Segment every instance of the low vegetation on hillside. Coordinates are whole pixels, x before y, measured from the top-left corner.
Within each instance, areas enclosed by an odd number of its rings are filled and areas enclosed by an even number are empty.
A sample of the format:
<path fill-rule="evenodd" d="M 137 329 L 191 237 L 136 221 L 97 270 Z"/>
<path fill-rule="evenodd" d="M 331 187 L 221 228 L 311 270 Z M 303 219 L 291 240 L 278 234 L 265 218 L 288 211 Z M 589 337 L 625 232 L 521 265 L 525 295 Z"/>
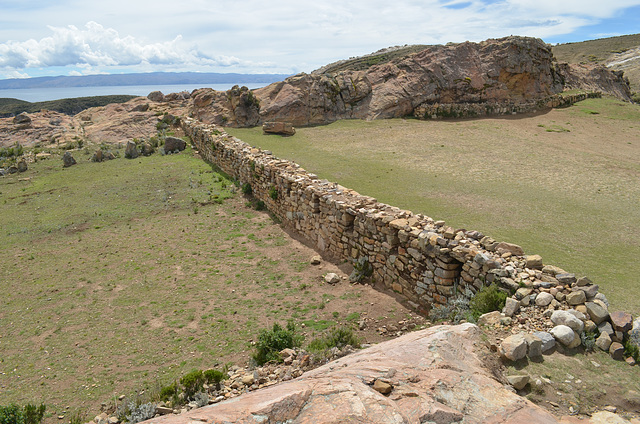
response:
<path fill-rule="evenodd" d="M 74 115 L 88 108 L 103 106 L 114 103 L 124 103 L 136 97 L 129 95 L 108 95 L 106 96 L 101 96 L 81 97 L 39 102 L 28 102 L 21 100 L 9 98 L 0 98 L 0 117 L 9 117 L 24 112 L 31 113 L 43 110 L 48 110 L 55 111 L 69 115 Z"/>

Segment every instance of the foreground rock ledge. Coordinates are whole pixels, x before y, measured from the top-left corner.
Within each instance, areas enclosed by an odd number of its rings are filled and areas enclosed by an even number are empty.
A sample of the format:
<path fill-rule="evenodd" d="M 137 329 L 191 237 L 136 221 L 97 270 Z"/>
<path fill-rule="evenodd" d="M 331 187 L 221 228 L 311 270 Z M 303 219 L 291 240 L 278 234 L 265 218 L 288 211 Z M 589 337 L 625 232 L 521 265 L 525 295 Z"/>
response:
<path fill-rule="evenodd" d="M 405 335 L 358 352 L 306 373 L 300 378 L 246 394 L 236 398 L 179 415 L 162 416 L 146 422 L 156 424 L 239 423 L 272 423 L 279 422 L 302 423 L 421 423 L 425 422 L 446 423 L 458 422 L 471 423 L 558 423 L 557 419 L 546 411 L 512 392 L 494 377 L 490 369 L 483 363 L 482 358 L 489 354 L 480 338 L 481 331 L 472 323 L 456 326 L 438 326 Z M 377 379 L 392 386 L 390 394 L 383 395 L 372 387 Z"/>

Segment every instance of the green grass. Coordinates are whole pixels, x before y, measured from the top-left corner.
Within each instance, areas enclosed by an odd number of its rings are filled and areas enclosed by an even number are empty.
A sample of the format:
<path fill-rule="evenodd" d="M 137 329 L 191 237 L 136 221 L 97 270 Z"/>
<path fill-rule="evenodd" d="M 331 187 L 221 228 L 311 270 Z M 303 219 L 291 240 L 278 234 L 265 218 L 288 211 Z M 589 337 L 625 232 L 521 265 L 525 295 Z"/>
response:
<path fill-rule="evenodd" d="M 178 155 L 158 155 L 132 160 L 122 158 L 102 163 L 91 163 L 81 152 L 73 152 L 79 164 L 64 170 L 59 156 L 31 164 L 28 172 L 0 178 L 0 243 L 4 252 L 0 256 L 0 327 L 0 397 L 3 404 L 45 403 L 54 418 L 68 406 L 95 417 L 102 402 L 110 402 L 115 394 L 129 394 L 142 388 L 169 384 L 193 369 L 205 369 L 228 363 L 246 364 L 251 354 L 250 340 L 255 340 L 260 329 L 290 319 L 295 312 L 299 322 L 314 319 L 322 329 L 336 324 L 331 313 L 338 308 L 364 314 L 370 307 L 362 286 L 328 286 L 320 283 L 323 270 L 307 264 L 313 253 L 292 242 L 267 214 L 244 207 L 244 198 L 231 192 L 232 184 L 188 150 Z M 332 299 L 325 310 L 314 309 L 321 299 Z"/>
<path fill-rule="evenodd" d="M 636 259 L 640 254 L 640 210 L 637 206 L 640 198 L 640 107 L 606 98 L 586 100 L 571 107 L 528 118 L 503 118 L 461 121 L 419 121 L 415 120 L 343 121 L 320 127 L 298 129 L 293 137 L 264 136 L 260 129 L 227 129 L 231 134 L 253 145 L 273 151 L 277 156 L 295 161 L 309 171 L 392 205 L 440 219 L 455 227 L 478 230 L 499 239 L 522 245 L 527 253 L 541 254 L 545 262 L 560 266 L 579 275 L 588 275 L 599 285 L 616 308 L 639 314 L 640 299 L 635 290 L 640 264 Z M 550 132 L 545 129 L 560 127 L 568 131 Z"/>

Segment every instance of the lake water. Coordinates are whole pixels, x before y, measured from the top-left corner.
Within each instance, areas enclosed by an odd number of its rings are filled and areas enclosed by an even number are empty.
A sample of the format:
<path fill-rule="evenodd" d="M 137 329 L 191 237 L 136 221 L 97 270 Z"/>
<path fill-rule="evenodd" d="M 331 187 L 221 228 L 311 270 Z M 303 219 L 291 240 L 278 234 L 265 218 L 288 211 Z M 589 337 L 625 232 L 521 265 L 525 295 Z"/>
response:
<path fill-rule="evenodd" d="M 153 91 L 160 91 L 164 94 L 185 91 L 191 92 L 195 89 L 207 87 L 220 91 L 224 91 L 229 89 L 236 85 L 242 86 L 244 85 L 251 89 L 264 87 L 269 83 L 229 83 L 225 84 L 190 84 L 168 85 L 147 85 L 125 86 L 106 86 L 84 87 L 66 87 L 44 88 L 22 89 L 0 89 L 0 98 L 13 98 L 30 102 L 35 102 L 71 98 L 92 96 L 115 95 L 127 95 L 146 96 Z"/>

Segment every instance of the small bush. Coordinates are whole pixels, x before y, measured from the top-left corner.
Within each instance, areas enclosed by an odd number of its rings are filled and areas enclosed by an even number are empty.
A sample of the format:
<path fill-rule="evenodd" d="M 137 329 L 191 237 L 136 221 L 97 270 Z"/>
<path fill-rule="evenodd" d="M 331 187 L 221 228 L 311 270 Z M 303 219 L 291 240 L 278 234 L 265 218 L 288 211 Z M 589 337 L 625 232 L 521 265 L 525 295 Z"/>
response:
<path fill-rule="evenodd" d="M 332 330 L 326 335 L 315 339 L 311 341 L 308 347 L 310 351 L 316 352 L 320 352 L 334 347 L 338 348 L 342 348 L 348 345 L 356 348 L 360 348 L 360 339 L 354 334 L 352 329 L 345 327 L 339 327 Z"/>
<path fill-rule="evenodd" d="M 244 183 L 242 186 L 242 193 L 246 195 L 251 195 L 252 193 L 252 188 L 250 184 L 248 183 Z"/>
<path fill-rule="evenodd" d="M 204 371 L 203 375 L 206 382 L 206 383 L 210 385 L 215 384 L 218 390 L 220 386 L 220 382 L 226 378 L 224 377 L 226 377 L 224 373 L 218 370 L 213 369 L 209 369 L 209 370 Z"/>
<path fill-rule="evenodd" d="M 8 406 L 0 406 L 0 424 L 39 424 L 43 419 L 46 408 L 44 403 L 37 407 L 35 405 L 29 404 L 25 405 L 23 409 L 17 405 L 13 404 Z"/>
<path fill-rule="evenodd" d="M 202 407 L 207 405 L 209 401 L 209 397 L 206 393 L 202 392 L 199 392 L 194 395 L 193 399 L 198 407 Z"/>
<path fill-rule="evenodd" d="M 260 211 L 266 210 L 266 206 L 264 202 L 261 200 L 259 200 L 255 202 L 254 205 L 255 210 Z"/>
<path fill-rule="evenodd" d="M 597 330 L 589 332 L 585 331 L 580 334 L 581 343 L 585 350 L 585 352 L 591 352 L 595 350 L 596 340 L 599 334 Z"/>
<path fill-rule="evenodd" d="M 205 378 L 201 370 L 194 370 L 183 376 L 180 380 L 180 384 L 184 387 L 185 397 L 188 399 L 192 398 L 197 392 L 202 391 Z"/>
<path fill-rule="evenodd" d="M 367 278 L 372 275 L 373 270 L 370 263 L 366 257 L 362 256 L 358 260 L 354 262 L 353 266 L 354 268 L 350 276 L 350 281 L 355 282 L 361 282 Z"/>
<path fill-rule="evenodd" d="M 133 402 L 129 405 L 130 413 L 126 418 L 129 423 L 133 424 L 153 418 L 155 414 L 156 410 L 156 406 L 152 403 L 147 403 L 136 406 Z"/>
<path fill-rule="evenodd" d="M 269 189 L 268 193 L 270 197 L 274 200 L 277 200 L 278 196 L 278 191 L 276 187 L 275 186 L 271 186 Z"/>
<path fill-rule="evenodd" d="M 481 315 L 489 312 L 502 310 L 506 302 L 507 294 L 499 289 L 497 285 L 492 284 L 489 286 L 483 286 L 470 301 L 469 306 L 470 310 L 475 322 Z"/>
<path fill-rule="evenodd" d="M 276 322 L 271 330 L 264 329 L 260 331 L 255 349 L 256 353 L 252 356 L 258 365 L 262 365 L 268 362 L 275 361 L 275 362 L 282 361 L 278 353 L 285 348 L 292 348 L 300 346 L 303 339 L 301 335 L 296 334 L 295 326 L 293 322 L 289 321 L 285 329 Z"/>
<path fill-rule="evenodd" d="M 636 362 L 640 362 L 640 350 L 637 345 L 634 344 L 631 340 L 627 340 L 626 342 L 625 340 L 624 346 L 625 350 L 624 351 L 625 357 L 632 357 Z"/>
<path fill-rule="evenodd" d="M 173 397 L 177 395 L 177 385 L 175 382 L 172 384 L 161 388 L 159 396 L 161 401 L 167 401 L 173 399 Z"/>
<path fill-rule="evenodd" d="M 454 297 L 449 298 L 446 305 L 440 305 L 431 309 L 430 314 L 430 318 L 434 321 L 439 321 L 448 320 L 455 324 L 459 323 L 463 320 L 470 321 L 474 321 L 473 315 L 470 309 L 470 303 L 474 296 L 473 292 L 466 287 L 464 293 L 460 293 Z"/>

